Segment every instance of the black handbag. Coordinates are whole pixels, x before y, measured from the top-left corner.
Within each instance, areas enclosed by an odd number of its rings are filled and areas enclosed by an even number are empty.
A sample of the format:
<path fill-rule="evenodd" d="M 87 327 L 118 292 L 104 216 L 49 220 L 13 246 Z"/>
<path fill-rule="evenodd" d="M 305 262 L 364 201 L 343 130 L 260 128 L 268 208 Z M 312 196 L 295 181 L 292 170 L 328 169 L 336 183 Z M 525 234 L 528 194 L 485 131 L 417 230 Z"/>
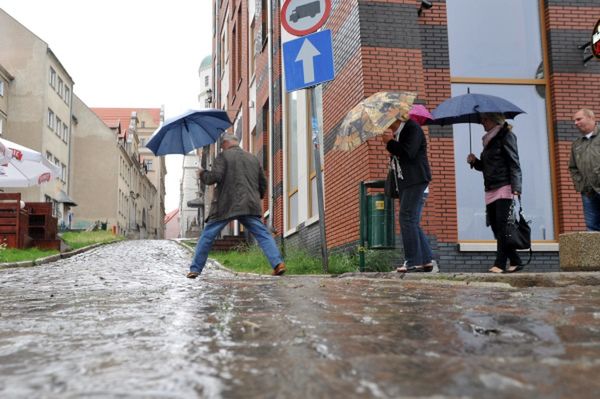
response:
<path fill-rule="evenodd" d="M 511 206 L 507 223 L 506 229 L 505 244 L 509 247 L 515 249 L 531 249 L 531 228 L 524 216 L 523 213 L 520 196 L 519 197 L 519 210 L 517 215 L 516 212 L 514 200 Z"/>
<path fill-rule="evenodd" d="M 529 223 L 525 218 L 523 213 L 520 196 L 518 197 L 519 205 L 519 209 L 518 214 L 515 214 L 515 201 L 512 202 L 507 223 L 505 237 L 505 245 L 514 249 L 529 249 L 529 257 L 528 261 L 520 266 L 528 265 L 532 259 L 531 236 L 531 227 Z"/>

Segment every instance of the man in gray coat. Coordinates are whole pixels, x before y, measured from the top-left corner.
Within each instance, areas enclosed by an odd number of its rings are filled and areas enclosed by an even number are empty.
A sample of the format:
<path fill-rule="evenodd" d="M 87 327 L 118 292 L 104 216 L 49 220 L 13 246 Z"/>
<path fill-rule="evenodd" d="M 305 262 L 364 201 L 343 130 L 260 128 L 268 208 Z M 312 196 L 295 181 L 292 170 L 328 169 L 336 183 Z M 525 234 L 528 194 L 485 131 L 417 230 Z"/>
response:
<path fill-rule="evenodd" d="M 594 114 L 591 110 L 583 108 L 574 114 L 574 124 L 580 132 L 583 135 L 572 143 L 571 154 L 569 162 L 569 169 L 576 191 L 581 193 L 584 217 L 587 229 L 590 231 L 600 231 L 600 137 L 599 139 L 600 128 L 596 122 Z"/>
<path fill-rule="evenodd" d="M 204 268 L 210 250 L 215 239 L 222 229 L 231 221 L 237 219 L 254 236 L 273 269 L 273 275 L 283 275 L 286 270 L 281 254 L 272 236 L 261 220 L 262 210 L 261 201 L 267 190 L 267 182 L 262 168 L 257 158 L 239 147 L 239 140 L 235 135 L 227 134 L 222 137 L 222 152 L 216 159 L 211 171 L 201 170 L 199 176 L 202 182 L 208 185 L 216 184 L 215 192 L 207 222 L 197 245 L 195 254 L 187 278 L 197 278 Z"/>

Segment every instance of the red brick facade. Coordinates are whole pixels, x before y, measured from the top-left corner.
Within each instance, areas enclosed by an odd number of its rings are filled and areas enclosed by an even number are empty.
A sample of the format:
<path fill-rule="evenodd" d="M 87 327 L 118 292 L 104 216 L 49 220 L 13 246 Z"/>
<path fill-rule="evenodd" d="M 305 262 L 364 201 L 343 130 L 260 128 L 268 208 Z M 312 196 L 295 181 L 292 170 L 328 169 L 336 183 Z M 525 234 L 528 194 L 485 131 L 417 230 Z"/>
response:
<path fill-rule="evenodd" d="M 345 114 L 363 98 L 381 90 L 412 90 L 431 110 L 450 96 L 451 82 L 449 64 L 446 7 L 446 0 L 433 0 L 433 7 L 417 16 L 420 0 L 346 0 L 333 2 L 332 13 L 324 27 L 332 30 L 336 73 L 335 79 L 323 85 L 324 174 L 327 245 L 331 250 L 355 247 L 359 237 L 358 191 L 360 181 L 383 179 L 386 173 L 387 155 L 379 139 L 372 139 L 350 153 L 330 151 L 338 128 Z M 600 15 L 600 0 L 540 0 L 543 49 L 547 63 L 549 140 L 556 234 L 584 229 L 580 196 L 574 191 L 567 167 L 571 142 L 578 136 L 571 123 L 573 113 L 583 106 L 600 111 L 600 62 L 594 59 L 584 66 L 579 46 L 589 40 L 594 26 Z M 438 254 L 442 254 L 449 270 L 472 270 L 463 266 L 476 257 L 484 265 L 489 254 L 458 252 L 456 248 L 458 238 L 454 148 L 451 126 L 425 128 L 429 141 L 429 153 L 433 176 L 430 188 L 430 197 L 424 212 L 423 224 Z M 248 108 L 247 51 L 243 51 L 241 81 L 237 93 L 231 85 L 227 109 L 243 109 L 243 113 L 256 112 L 258 121 L 256 143 L 262 143 L 262 148 L 254 147 L 258 155 L 269 151 L 266 127 L 261 121 L 269 119 L 262 114 L 271 100 L 275 110 L 273 161 L 274 165 L 274 227 L 281 233 L 283 229 L 283 200 L 285 196 L 283 185 L 282 110 L 279 12 L 274 12 L 274 69 L 275 98 L 269 100 L 268 81 L 268 45 L 257 50 L 256 61 L 257 96 L 255 108 Z M 247 0 L 220 1 L 220 16 L 229 8 L 230 20 L 227 25 L 231 31 L 239 13 L 230 10 L 247 9 Z M 556 270 L 558 263 L 558 254 L 554 252 L 538 253 L 535 267 L 541 270 Z M 240 24 L 244 30 L 242 48 L 246 49 L 246 21 Z M 257 27 L 263 17 L 257 1 Z M 266 1 L 277 11 L 282 2 Z M 249 137 L 246 117 L 243 137 Z M 220 33 L 221 21 L 217 28 Z"/>

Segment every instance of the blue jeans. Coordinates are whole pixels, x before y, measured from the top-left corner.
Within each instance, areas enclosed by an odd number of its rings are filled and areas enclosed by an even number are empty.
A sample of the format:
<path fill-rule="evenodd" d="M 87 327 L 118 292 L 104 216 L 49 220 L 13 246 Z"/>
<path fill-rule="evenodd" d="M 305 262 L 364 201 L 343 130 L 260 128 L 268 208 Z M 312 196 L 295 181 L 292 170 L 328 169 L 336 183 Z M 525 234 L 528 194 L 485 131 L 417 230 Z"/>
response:
<path fill-rule="evenodd" d="M 420 226 L 421 213 L 424 205 L 424 191 L 428 183 L 422 183 L 404 188 L 400 193 L 400 205 L 399 216 L 404 252 L 407 266 L 416 266 L 428 264 L 432 262 L 433 257 L 428 238 L 424 233 Z"/>
<path fill-rule="evenodd" d="M 595 192 L 591 194 L 581 194 L 582 198 L 584 217 L 586 225 L 588 231 L 600 231 L 600 193 Z"/>
<path fill-rule="evenodd" d="M 208 258 L 209 251 L 212 247 L 214 241 L 223 228 L 232 220 L 236 219 L 254 236 L 263 252 L 267 258 L 272 268 L 283 262 L 283 259 L 273 237 L 258 216 L 240 216 L 232 219 L 210 222 L 206 224 L 196 248 L 195 254 L 189 271 L 201 273 Z"/>

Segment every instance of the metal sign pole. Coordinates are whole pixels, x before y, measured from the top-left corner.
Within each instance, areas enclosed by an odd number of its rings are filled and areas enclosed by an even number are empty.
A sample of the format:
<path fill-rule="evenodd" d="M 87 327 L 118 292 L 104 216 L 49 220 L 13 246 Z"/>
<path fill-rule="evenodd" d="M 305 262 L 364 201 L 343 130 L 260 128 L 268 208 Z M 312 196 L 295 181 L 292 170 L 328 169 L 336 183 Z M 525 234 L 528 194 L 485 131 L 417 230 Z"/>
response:
<path fill-rule="evenodd" d="M 325 225 L 324 200 L 324 196 L 320 153 L 319 138 L 320 133 L 317 115 L 316 99 L 314 86 L 308 89 L 311 106 L 311 117 L 312 137 L 316 179 L 317 179 L 317 198 L 319 217 L 320 234 L 323 271 L 324 273 L 328 273 L 328 254 Z"/>

